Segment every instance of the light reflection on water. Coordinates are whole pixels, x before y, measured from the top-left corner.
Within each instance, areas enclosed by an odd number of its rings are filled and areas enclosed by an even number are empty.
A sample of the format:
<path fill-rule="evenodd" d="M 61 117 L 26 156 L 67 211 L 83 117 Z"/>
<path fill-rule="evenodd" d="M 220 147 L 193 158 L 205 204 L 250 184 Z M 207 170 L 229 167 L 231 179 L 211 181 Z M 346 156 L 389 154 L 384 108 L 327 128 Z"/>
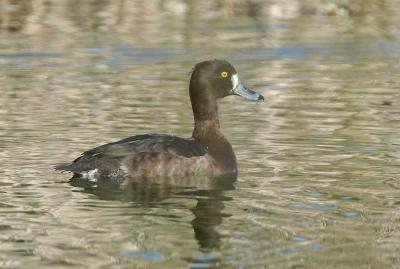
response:
<path fill-rule="evenodd" d="M 217 6 L 208 1 L 155 1 L 135 6 L 123 1 L 102 1 L 79 4 L 75 1 L 16 1 L 14 8 L 0 9 L 0 187 L 0 268 L 61 268 L 74 267 L 197 268 L 292 268 L 396 268 L 399 264 L 399 183 L 398 178 L 399 140 L 399 74 L 398 4 L 394 1 L 352 1 L 353 5 L 326 6 L 315 1 L 241 1 L 236 5 L 229 5 L 230 1 L 221 1 Z M 192 129 L 192 115 L 187 93 L 188 73 L 196 61 L 215 57 L 227 59 L 234 63 L 247 85 L 260 91 L 266 98 L 265 103 L 252 103 L 232 96 L 220 102 L 220 115 L 223 131 L 230 140 L 238 158 L 240 174 L 237 180 L 219 181 L 218 186 L 210 179 L 177 179 L 171 182 L 130 182 L 119 187 L 105 182 L 93 185 L 76 182 L 68 183 L 68 175 L 53 172 L 52 165 L 72 159 L 83 151 L 97 145 L 132 135 L 151 132 L 190 136 Z"/>

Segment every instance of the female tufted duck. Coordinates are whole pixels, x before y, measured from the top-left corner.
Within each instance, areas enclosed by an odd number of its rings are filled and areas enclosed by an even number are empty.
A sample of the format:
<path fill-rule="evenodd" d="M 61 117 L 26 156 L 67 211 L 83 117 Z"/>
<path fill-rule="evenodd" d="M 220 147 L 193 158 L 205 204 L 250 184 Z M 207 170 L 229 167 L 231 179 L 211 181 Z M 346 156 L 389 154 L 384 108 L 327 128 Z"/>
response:
<path fill-rule="evenodd" d="M 149 134 L 133 136 L 111 143 L 100 146 L 85 152 L 71 163 L 56 166 L 56 170 L 73 172 L 74 176 L 94 178 L 101 177 L 115 177 L 119 176 L 138 177 L 212 175 L 237 174 L 236 157 L 230 144 L 220 131 L 219 126 L 217 103 L 217 99 L 232 95 L 238 95 L 251 100 L 264 100 L 262 95 L 246 88 L 239 78 L 237 72 L 231 64 L 224 60 L 209 60 L 196 64 L 191 75 L 189 90 L 195 122 L 192 138 L 182 138 L 174 136 L 158 134 Z"/>

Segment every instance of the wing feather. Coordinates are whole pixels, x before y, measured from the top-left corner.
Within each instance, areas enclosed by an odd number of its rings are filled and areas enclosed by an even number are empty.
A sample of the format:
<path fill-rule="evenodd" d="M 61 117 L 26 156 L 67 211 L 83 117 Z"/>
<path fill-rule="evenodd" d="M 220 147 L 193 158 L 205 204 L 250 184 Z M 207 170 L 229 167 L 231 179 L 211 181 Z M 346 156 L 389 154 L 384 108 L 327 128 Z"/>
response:
<path fill-rule="evenodd" d="M 118 169 L 120 163 L 123 159 L 140 153 L 149 152 L 153 152 L 168 153 L 176 156 L 187 157 L 202 156 L 207 153 L 207 147 L 197 142 L 192 138 L 187 138 L 187 139 L 169 135 L 151 134 L 139 135 L 130 137 L 114 142 L 99 146 L 85 152 L 71 163 L 67 164 L 62 164 L 55 167 L 56 170 L 69 171 L 77 173 L 93 170 L 100 167 L 110 171 Z"/>

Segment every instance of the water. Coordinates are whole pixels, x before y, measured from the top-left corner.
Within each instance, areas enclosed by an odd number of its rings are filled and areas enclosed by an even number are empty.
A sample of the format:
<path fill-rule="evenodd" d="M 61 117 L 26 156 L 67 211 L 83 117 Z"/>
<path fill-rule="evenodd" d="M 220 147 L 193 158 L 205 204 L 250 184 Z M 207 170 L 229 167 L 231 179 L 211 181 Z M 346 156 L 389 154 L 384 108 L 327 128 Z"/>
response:
<path fill-rule="evenodd" d="M 400 116 L 399 72 L 400 68 L 399 7 L 397 1 L 354 1 L 350 4 L 332 5 L 322 1 L 222 1 L 218 3 L 203 1 L 149 1 L 133 4 L 127 1 L 0 1 L 0 268 L 398 268 L 400 264 L 399 120 Z M 225 58 L 233 63 L 248 86 L 261 92 L 267 100 L 262 103 L 252 103 L 234 96 L 220 101 L 220 115 L 223 131 L 234 147 L 238 160 L 240 175 L 236 180 L 227 178 L 216 182 L 206 178 L 173 179 L 169 182 L 128 182 L 120 186 L 101 181 L 96 185 L 78 181 L 68 182 L 69 176 L 51 170 L 54 164 L 71 160 L 83 151 L 98 145 L 132 135 L 152 132 L 190 136 L 193 123 L 187 90 L 188 74 L 195 62 L 211 58 Z"/>

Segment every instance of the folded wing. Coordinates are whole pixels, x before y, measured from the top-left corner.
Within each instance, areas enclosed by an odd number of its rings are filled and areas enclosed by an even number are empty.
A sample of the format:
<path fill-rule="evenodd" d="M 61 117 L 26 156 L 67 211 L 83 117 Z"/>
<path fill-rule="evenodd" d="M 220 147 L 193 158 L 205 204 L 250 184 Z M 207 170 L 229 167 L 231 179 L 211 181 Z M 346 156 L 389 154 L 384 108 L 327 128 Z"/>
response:
<path fill-rule="evenodd" d="M 110 171 L 117 170 L 124 159 L 133 157 L 138 154 L 147 152 L 151 153 L 155 152 L 162 153 L 168 153 L 176 156 L 188 158 L 205 155 L 207 152 L 207 147 L 197 142 L 191 138 L 186 139 L 168 135 L 152 134 L 147 134 L 145 135 L 139 135 L 126 138 L 119 141 L 107 144 L 97 147 L 85 152 L 71 163 L 67 164 L 61 164 L 55 167 L 56 170 L 67 171 L 75 173 L 81 173 L 91 171 L 99 168 Z"/>

